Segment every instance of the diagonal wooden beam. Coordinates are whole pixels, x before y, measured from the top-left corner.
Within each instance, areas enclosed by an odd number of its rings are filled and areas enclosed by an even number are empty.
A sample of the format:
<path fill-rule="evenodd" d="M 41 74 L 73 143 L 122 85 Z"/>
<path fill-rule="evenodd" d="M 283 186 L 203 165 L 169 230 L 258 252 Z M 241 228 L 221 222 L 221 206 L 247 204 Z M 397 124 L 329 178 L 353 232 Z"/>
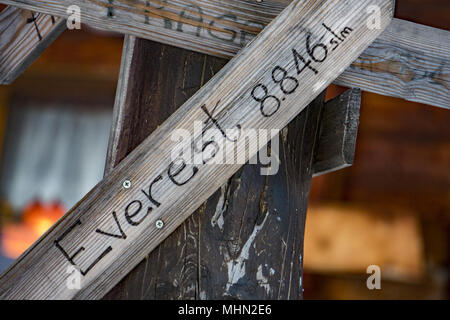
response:
<path fill-rule="evenodd" d="M 295 0 L 253 41 L 122 161 L 118 166 L 8 269 L 0 279 L 0 298 L 27 298 L 32 299 L 55 298 L 97 298 L 102 296 L 169 235 L 240 168 L 243 164 L 215 164 L 221 152 L 228 158 L 236 152 L 246 161 L 254 156 L 258 150 L 247 150 L 247 139 L 240 139 L 243 130 L 269 130 L 271 138 L 275 134 L 274 130 L 283 128 L 317 96 L 375 40 L 391 21 L 394 9 L 392 0 L 363 0 L 335 1 Z M 367 28 L 368 15 L 365 8 L 369 5 L 378 5 L 381 11 L 380 29 Z M 82 276 L 81 289 L 75 290 L 66 283 L 72 276 L 68 273 L 69 267 L 78 267 Z M 192 148 L 192 141 L 201 160 L 192 162 L 179 154 L 182 150 L 185 156 Z M 334 51 L 328 47 L 335 36 L 326 26 L 345 37 Z M 189 134 L 192 139 L 172 139 L 176 129 L 178 134 Z"/>
<path fill-rule="evenodd" d="M 152 98 L 153 92 L 144 93 L 142 87 L 147 80 L 144 70 L 148 62 L 141 61 L 144 49 L 153 50 L 153 47 L 144 40 L 130 36 L 125 36 L 122 55 L 121 68 L 117 89 L 113 114 L 113 118 L 105 167 L 105 175 L 109 174 L 118 163 L 137 146 L 136 139 L 139 143 L 153 131 L 146 124 L 139 125 L 137 120 L 138 116 L 143 122 L 155 121 L 152 110 L 143 105 L 141 111 L 135 106 Z M 319 135 L 313 163 L 313 175 L 317 176 L 345 168 L 353 164 L 359 119 L 361 99 L 361 91 L 357 89 L 351 89 L 324 104 L 319 127 Z M 195 92 L 191 90 L 198 90 L 204 82 L 200 82 L 191 88 L 189 93 L 183 87 L 183 96 L 189 97 Z M 163 69 L 164 64 L 159 63 L 156 67 L 163 70 L 160 76 L 165 79 L 169 77 L 171 68 Z M 214 67 L 214 74 L 222 68 Z M 155 59 L 152 54 L 145 59 Z M 155 46 L 157 50 L 165 51 L 159 47 Z M 175 92 L 170 97 L 174 100 Z M 156 84 L 149 83 L 150 88 Z M 192 61 L 186 57 L 186 61 Z M 154 81 L 160 81 L 159 77 Z M 172 107 L 177 108 L 178 104 Z M 168 117 L 169 113 L 164 113 Z"/>
<path fill-rule="evenodd" d="M 110 299 L 219 299 L 225 298 L 298 299 L 302 294 L 302 287 L 298 280 L 301 276 L 302 264 L 301 259 L 304 222 L 313 166 L 311 164 L 317 139 L 324 93 L 317 98 L 283 130 L 283 139 L 276 137 L 278 155 L 272 158 L 271 165 L 277 167 L 270 176 L 261 175 L 262 165 L 246 164 L 236 173 L 213 195 L 114 288 L 105 298 Z M 215 74 L 226 65 L 226 60 L 129 36 L 125 40 L 120 79 L 108 160 L 106 168 L 108 172 L 160 125 Z M 227 277 L 234 272 L 245 265 L 245 269 L 234 277 Z M 267 284 L 260 285 L 262 274 L 267 275 Z M 271 149 L 275 153 L 275 141 Z M 261 276 L 257 279 L 258 269 Z"/>
<path fill-rule="evenodd" d="M 322 105 L 324 95 L 320 96 L 294 119 L 283 132 L 283 139 L 278 139 L 280 161 L 278 171 L 272 176 L 261 175 L 261 165 L 246 164 L 149 255 L 142 261 L 103 298 L 110 299 L 213 299 L 234 298 L 257 299 L 299 299 L 302 295 L 302 255 L 304 222 L 312 172 L 316 175 L 336 170 L 350 165 L 353 161 L 359 114 L 360 90 L 353 89 Z M 226 60 L 156 43 L 148 40 L 126 36 L 125 40 L 112 129 L 105 174 L 109 173 L 120 161 L 136 147 L 174 111 L 225 65 Z M 245 264 L 245 271 L 231 279 L 226 276 Z M 248 221 L 259 221 L 255 225 Z"/>
<path fill-rule="evenodd" d="M 36 60 L 40 55 L 66 28 L 64 19 L 9 6 L 0 12 L 0 29 L 1 33 L 0 40 L 0 84 L 10 84 Z"/>
<path fill-rule="evenodd" d="M 230 58 L 248 43 L 284 8 L 292 1 L 288 0 L 268 0 L 257 2 L 242 0 L 217 1 L 213 0 L 142 0 L 138 1 L 122 0 L 0 0 L 0 2 L 36 11 L 63 17 L 67 17 L 66 10 L 69 5 L 79 5 L 82 22 L 98 28 L 116 31 L 212 55 Z M 391 25 L 361 56 L 351 67 L 341 74 L 335 83 L 376 93 L 441 107 L 449 108 L 450 70 L 449 60 L 450 52 L 450 32 L 396 19 Z"/>

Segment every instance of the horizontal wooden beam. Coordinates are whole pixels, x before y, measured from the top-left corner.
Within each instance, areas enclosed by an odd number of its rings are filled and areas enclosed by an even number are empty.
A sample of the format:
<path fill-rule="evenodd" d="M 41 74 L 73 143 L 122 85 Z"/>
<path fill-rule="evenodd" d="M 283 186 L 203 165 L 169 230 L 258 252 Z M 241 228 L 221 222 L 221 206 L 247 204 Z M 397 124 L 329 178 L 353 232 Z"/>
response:
<path fill-rule="evenodd" d="M 170 234 L 236 172 L 239 168 L 256 154 L 259 148 L 250 148 L 247 137 L 248 131 L 264 132 L 268 138 L 273 137 L 295 117 L 368 47 L 391 21 L 394 9 L 392 0 L 359 0 L 335 1 L 295 0 L 244 49 L 122 161 L 118 166 L 27 251 L 0 277 L 0 299 L 38 299 L 99 298 L 107 292 Z M 370 4 L 380 7 L 380 29 L 367 28 L 367 20 L 370 16 L 365 10 Z M 77 268 L 81 279 L 79 289 L 71 285 L 75 275 L 72 268 Z M 235 160 L 221 165 L 223 158 Z M 333 42 L 338 42 L 338 47 L 333 51 Z M 193 163 L 189 153 L 197 156 Z"/>
<path fill-rule="evenodd" d="M 216 56 L 231 57 L 247 44 L 284 8 L 289 4 L 291 0 L 266 0 L 261 2 L 240 0 L 217 1 L 213 0 L 140 0 L 136 1 L 124 0 L 0 0 L 0 2 L 36 11 L 67 18 L 66 8 L 71 5 L 78 5 L 81 10 L 81 21 L 94 27 L 120 32 Z M 338 78 L 335 83 L 376 93 L 441 107 L 450 108 L 448 92 L 450 85 L 450 67 L 448 62 L 450 53 L 450 32 L 396 19 L 393 23 L 360 57 L 357 61 Z"/>
<path fill-rule="evenodd" d="M 269 176 L 261 175 L 261 171 L 268 168 L 263 164 L 246 164 L 204 203 L 182 224 L 108 293 L 104 299 L 299 299 L 302 295 L 302 284 L 298 280 L 301 274 L 304 221 L 306 212 L 313 168 L 312 164 L 325 96 L 324 92 L 290 122 L 281 135 L 284 139 L 277 139 L 270 145 L 273 152 L 277 142 L 278 152 L 272 153 L 271 170 L 274 174 Z M 107 164 L 107 170 L 124 158 L 222 68 L 227 64 L 226 59 L 214 57 L 138 38 L 127 36 L 124 43 L 120 83 L 114 119 Z M 262 282 L 256 270 L 268 277 Z M 245 264 L 245 271 L 237 272 Z M 275 210 L 277 214 L 266 214 Z"/>
<path fill-rule="evenodd" d="M 399 19 L 393 19 L 392 23 L 376 41 L 336 80 L 335 84 L 351 87 L 358 87 L 362 90 L 412 101 L 445 108 L 450 108 L 450 98 L 449 94 L 450 86 L 450 32 L 417 24 Z"/>
<path fill-rule="evenodd" d="M 65 29 L 65 20 L 60 18 L 24 10 L 14 7 L 9 6 L 0 12 L 0 29 L 1 33 L 0 44 L 0 84 L 10 84 L 36 60 L 40 55 Z"/>

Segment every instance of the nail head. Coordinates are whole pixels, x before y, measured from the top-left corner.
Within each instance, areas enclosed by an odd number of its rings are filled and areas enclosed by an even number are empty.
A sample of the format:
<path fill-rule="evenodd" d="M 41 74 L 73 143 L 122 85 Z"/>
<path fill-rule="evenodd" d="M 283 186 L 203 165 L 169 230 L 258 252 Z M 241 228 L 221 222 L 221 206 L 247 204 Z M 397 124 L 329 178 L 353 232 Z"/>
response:
<path fill-rule="evenodd" d="M 125 189 L 129 189 L 131 186 L 131 182 L 130 180 L 126 180 L 123 182 L 123 186 Z"/>
<path fill-rule="evenodd" d="M 156 228 L 161 229 L 163 228 L 164 224 L 165 223 L 161 220 L 157 220 L 155 224 L 156 226 Z"/>

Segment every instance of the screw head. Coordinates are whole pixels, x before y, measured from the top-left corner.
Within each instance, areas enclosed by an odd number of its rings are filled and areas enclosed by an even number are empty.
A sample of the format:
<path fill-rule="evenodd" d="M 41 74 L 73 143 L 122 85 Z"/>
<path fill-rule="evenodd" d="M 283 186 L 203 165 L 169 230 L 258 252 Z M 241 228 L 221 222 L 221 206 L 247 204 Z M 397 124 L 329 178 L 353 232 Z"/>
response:
<path fill-rule="evenodd" d="M 131 182 L 130 180 L 126 180 L 123 182 L 123 186 L 125 189 L 129 189 L 131 186 Z"/>
<path fill-rule="evenodd" d="M 162 229 L 164 225 L 164 222 L 161 220 L 157 220 L 155 223 L 156 228 L 158 229 Z"/>

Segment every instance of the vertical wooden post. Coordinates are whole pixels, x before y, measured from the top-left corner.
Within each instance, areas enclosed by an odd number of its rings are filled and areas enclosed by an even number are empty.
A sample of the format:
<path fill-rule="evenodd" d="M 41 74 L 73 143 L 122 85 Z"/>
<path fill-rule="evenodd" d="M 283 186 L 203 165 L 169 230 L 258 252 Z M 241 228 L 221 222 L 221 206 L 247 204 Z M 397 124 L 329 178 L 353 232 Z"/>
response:
<path fill-rule="evenodd" d="M 261 165 L 246 165 L 240 170 L 219 190 L 112 290 L 105 299 L 222 299 L 226 298 L 245 299 L 298 299 L 302 297 L 302 253 L 305 216 L 313 168 L 313 154 L 324 97 L 323 93 L 317 99 L 283 130 L 280 140 L 280 165 L 278 173 L 272 176 L 264 176 L 260 174 Z M 105 173 L 116 165 L 205 83 L 209 79 L 226 64 L 225 60 L 128 36 L 125 41 L 121 77 L 116 98 L 114 121 Z"/>

